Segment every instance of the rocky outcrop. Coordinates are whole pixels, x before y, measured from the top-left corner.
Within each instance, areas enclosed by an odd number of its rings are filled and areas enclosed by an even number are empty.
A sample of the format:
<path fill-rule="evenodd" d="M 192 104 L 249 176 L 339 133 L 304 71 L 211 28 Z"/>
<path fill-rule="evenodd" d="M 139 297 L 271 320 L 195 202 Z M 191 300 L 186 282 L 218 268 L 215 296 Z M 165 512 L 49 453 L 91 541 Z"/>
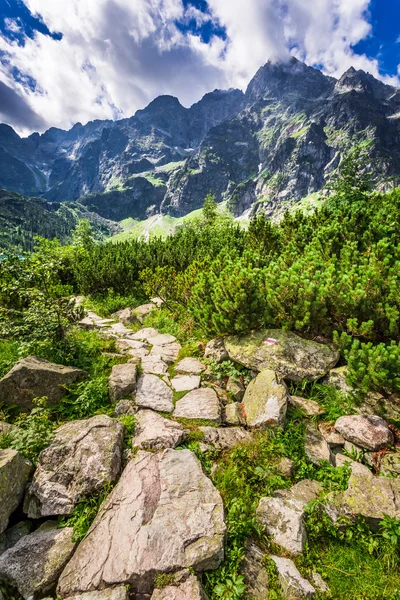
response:
<path fill-rule="evenodd" d="M 284 424 L 288 400 L 288 395 L 286 387 L 284 383 L 279 381 L 274 371 L 266 369 L 259 373 L 257 377 L 251 381 L 246 390 L 242 403 L 243 412 L 245 416 L 248 427 L 253 428 L 275 428 Z"/>
<path fill-rule="evenodd" d="M 335 429 L 348 441 L 353 443 L 362 448 L 373 451 L 379 450 L 393 444 L 394 440 L 393 435 L 386 422 L 381 417 L 370 415 L 366 416 L 358 415 L 347 415 L 339 418 L 335 424 Z"/>
<path fill-rule="evenodd" d="M 127 364 L 119 364 L 113 366 L 108 382 L 110 400 L 115 403 L 119 400 L 123 398 L 133 397 L 136 391 L 137 369 L 135 364 L 125 363 Z"/>
<path fill-rule="evenodd" d="M 12 513 L 18 506 L 23 496 L 28 479 L 33 467 L 31 463 L 20 455 L 17 451 L 10 449 L 0 450 L 0 535 L 7 527 L 9 518 Z"/>
<path fill-rule="evenodd" d="M 15 406 L 24 410 L 29 410 L 33 408 L 33 398 L 47 397 L 49 405 L 56 405 L 66 393 L 66 387 L 83 379 L 87 376 L 86 372 L 80 369 L 52 363 L 44 359 L 32 356 L 19 360 L 4 378 L 0 380 L 0 402 L 8 406 Z"/>
<path fill-rule="evenodd" d="M 39 456 L 38 466 L 24 502 L 24 509 L 28 516 L 36 519 L 47 516 L 70 514 L 78 502 L 108 483 L 113 483 L 120 475 L 124 429 L 121 423 L 103 414 L 86 420 L 69 422 L 59 428 L 52 443 Z"/>
<path fill-rule="evenodd" d="M 283 378 L 295 381 L 306 379 L 314 381 L 324 376 L 337 362 L 339 358 L 339 353 L 328 345 L 318 343 L 300 337 L 292 332 L 274 329 L 255 331 L 243 336 L 230 336 L 225 339 L 225 346 L 230 359 L 256 371 L 261 371 L 265 369 L 269 369 L 274 371 Z"/>
<path fill-rule="evenodd" d="M 157 411 L 168 412 L 172 412 L 174 407 L 173 402 L 173 391 L 165 382 L 155 375 L 149 374 L 144 374 L 139 377 L 137 383 L 137 389 L 135 399 L 135 404 L 141 408 L 148 408 Z"/>
<path fill-rule="evenodd" d="M 220 424 L 221 420 L 221 406 L 217 395 L 213 389 L 209 388 L 201 388 L 192 391 L 187 394 L 181 399 L 177 401 L 173 415 L 176 418 L 181 418 L 193 420 L 205 420 Z"/>
<path fill-rule="evenodd" d="M 86 537 L 61 575 L 58 591 L 62 598 L 81 592 L 85 592 L 123 583 L 130 583 L 132 592 L 151 593 L 156 573 L 169 573 L 190 567 L 197 571 L 216 568 L 223 559 L 223 546 L 225 530 L 221 497 L 211 482 L 203 473 L 199 462 L 189 450 L 167 450 L 157 454 L 139 451 L 135 459 L 128 463 L 119 482 L 102 506 Z"/>
<path fill-rule="evenodd" d="M 150 410 L 139 410 L 136 415 L 135 434 L 132 443 L 132 447 L 144 450 L 163 450 L 169 448 L 174 448 L 179 445 L 185 440 L 186 436 L 185 430 L 180 424 L 168 419 L 163 418 L 162 416 Z"/>
<path fill-rule="evenodd" d="M 73 536 L 73 529 L 69 527 L 57 529 L 57 522 L 47 522 L 32 534 L 23 537 L 15 546 L 3 553 L 0 557 L 0 580 L 17 590 L 25 600 L 35 597 L 42 597 L 47 592 L 51 592 L 55 588 L 59 575 L 74 552 L 75 544 L 72 540 Z"/>

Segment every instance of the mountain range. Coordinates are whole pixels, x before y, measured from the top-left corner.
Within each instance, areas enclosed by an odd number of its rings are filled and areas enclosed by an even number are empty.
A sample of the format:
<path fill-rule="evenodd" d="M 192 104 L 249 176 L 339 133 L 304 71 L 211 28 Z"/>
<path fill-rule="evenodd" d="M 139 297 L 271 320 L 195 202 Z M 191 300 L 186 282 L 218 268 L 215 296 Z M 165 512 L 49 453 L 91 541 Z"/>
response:
<path fill-rule="evenodd" d="M 269 214 L 322 190 L 334 178 L 342 156 L 355 144 L 361 143 L 368 152 L 374 185 L 382 190 L 400 183 L 400 89 L 386 85 L 366 72 L 351 68 L 338 80 L 324 75 L 321 71 L 292 58 L 288 63 L 268 63 L 259 69 L 245 92 L 235 89 L 211 91 L 190 108 L 184 108 L 176 97 L 160 96 L 130 118 L 117 121 L 97 120 L 84 125 L 78 123 L 68 131 L 54 128 L 22 138 L 8 125 L 0 125 L 0 188 L 26 196 L 40 197 L 49 210 L 49 203 L 79 202 L 80 207 L 107 220 L 120 221 L 129 217 L 143 219 L 160 213 L 179 217 L 201 207 L 207 193 L 212 192 L 218 202 L 226 200 L 236 216 L 264 210 Z"/>

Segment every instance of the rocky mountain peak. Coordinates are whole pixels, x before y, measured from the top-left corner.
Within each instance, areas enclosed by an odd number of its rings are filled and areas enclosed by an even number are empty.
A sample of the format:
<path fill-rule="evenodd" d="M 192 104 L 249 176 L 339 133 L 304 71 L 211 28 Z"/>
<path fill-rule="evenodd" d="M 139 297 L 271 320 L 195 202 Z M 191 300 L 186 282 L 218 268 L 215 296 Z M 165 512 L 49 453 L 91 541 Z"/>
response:
<path fill-rule="evenodd" d="M 347 93 L 353 91 L 368 94 L 379 100 L 384 100 L 391 96 L 395 92 L 395 88 L 384 83 L 374 78 L 371 74 L 360 69 L 356 70 L 354 67 L 350 67 L 340 78 L 335 85 L 335 93 Z"/>

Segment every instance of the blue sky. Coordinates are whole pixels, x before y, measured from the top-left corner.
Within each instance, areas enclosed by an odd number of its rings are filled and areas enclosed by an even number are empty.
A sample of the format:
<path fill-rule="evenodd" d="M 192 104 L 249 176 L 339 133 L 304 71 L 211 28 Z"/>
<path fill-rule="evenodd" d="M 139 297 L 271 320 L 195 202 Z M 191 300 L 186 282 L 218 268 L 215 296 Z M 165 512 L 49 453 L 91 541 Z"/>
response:
<path fill-rule="evenodd" d="M 292 54 L 312 65 L 317 65 L 328 74 L 338 77 L 352 65 L 367 71 L 389 83 L 399 85 L 400 45 L 400 0 L 317 0 L 307 3 L 302 0 L 170 0 L 18 0 L 0 0 L 0 120 L 10 124 L 23 134 L 53 126 L 68 128 L 77 121 L 86 122 L 95 118 L 118 118 L 130 115 L 160 94 L 175 94 L 186 107 L 196 101 L 206 92 L 216 88 L 238 87 L 244 89 L 258 68 L 268 60 L 285 60 Z"/>

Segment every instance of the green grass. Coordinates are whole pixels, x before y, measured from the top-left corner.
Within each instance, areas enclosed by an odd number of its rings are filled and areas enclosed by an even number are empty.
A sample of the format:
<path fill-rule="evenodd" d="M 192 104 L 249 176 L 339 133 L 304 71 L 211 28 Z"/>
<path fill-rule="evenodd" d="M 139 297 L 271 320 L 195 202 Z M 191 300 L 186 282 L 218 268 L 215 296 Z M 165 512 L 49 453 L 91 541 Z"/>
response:
<path fill-rule="evenodd" d="M 109 290 L 106 294 L 95 294 L 85 298 L 84 305 L 86 309 L 93 311 L 102 317 L 106 318 L 111 316 L 111 315 L 119 310 L 129 307 L 134 308 L 146 302 L 147 300 L 146 296 L 139 289 L 137 294 L 123 295 L 113 292 L 113 290 Z"/>

